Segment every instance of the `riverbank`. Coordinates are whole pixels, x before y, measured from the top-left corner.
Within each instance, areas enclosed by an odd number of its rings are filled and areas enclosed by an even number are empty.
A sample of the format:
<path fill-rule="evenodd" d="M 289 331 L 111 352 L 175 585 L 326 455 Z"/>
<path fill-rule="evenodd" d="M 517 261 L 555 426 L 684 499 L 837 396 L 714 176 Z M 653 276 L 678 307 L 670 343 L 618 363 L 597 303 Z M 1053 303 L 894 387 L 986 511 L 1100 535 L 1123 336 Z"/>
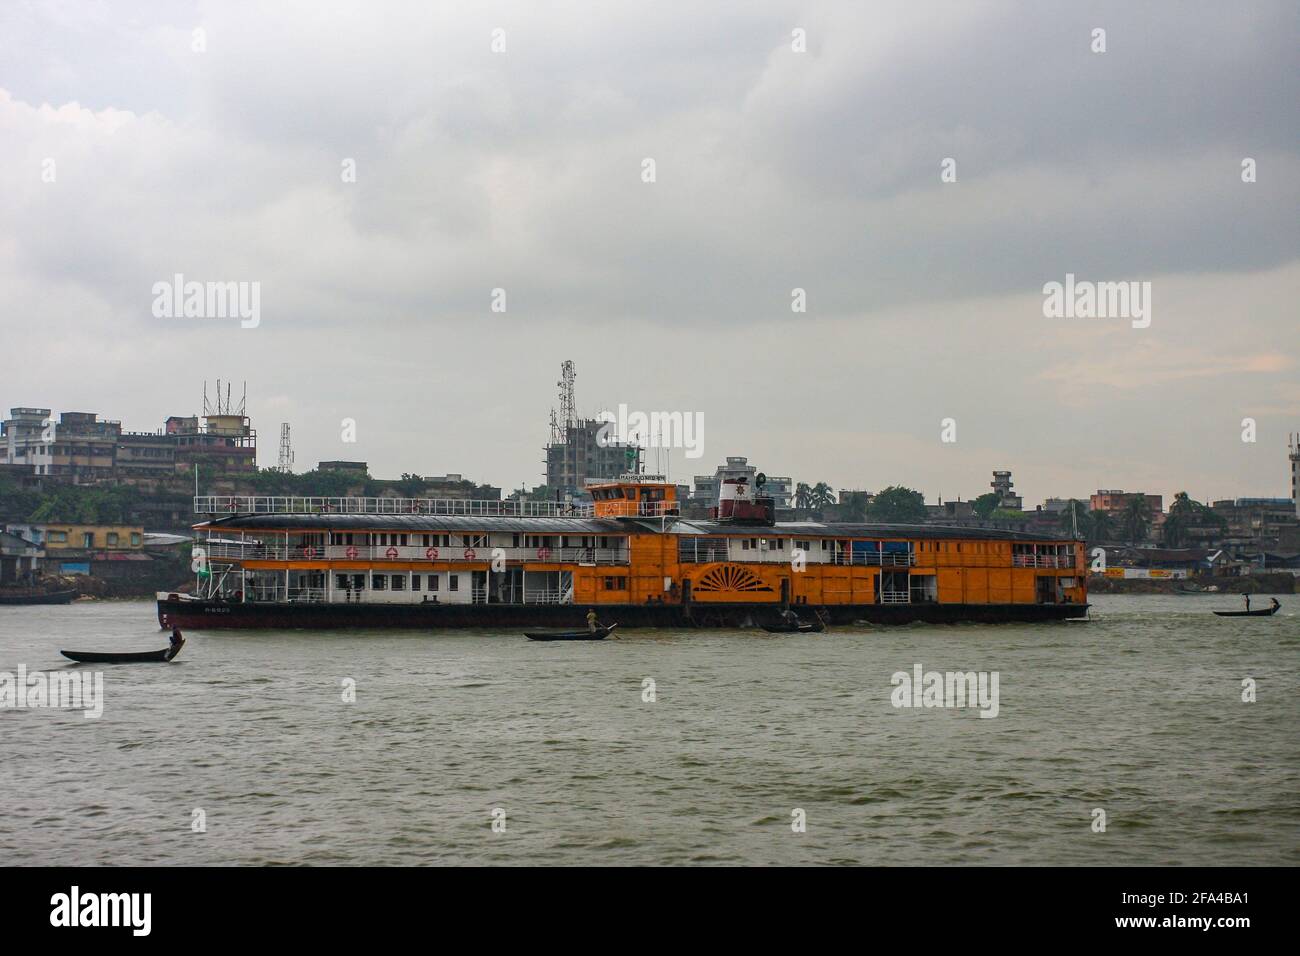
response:
<path fill-rule="evenodd" d="M 1244 576 L 1220 577 L 1207 576 L 1183 579 L 1129 579 L 1109 578 L 1099 575 L 1090 575 L 1087 582 L 1090 594 L 1166 595 L 1179 593 L 1180 589 L 1216 586 L 1219 594 L 1293 594 L 1297 592 L 1297 578 L 1289 572 L 1278 572 Z"/>

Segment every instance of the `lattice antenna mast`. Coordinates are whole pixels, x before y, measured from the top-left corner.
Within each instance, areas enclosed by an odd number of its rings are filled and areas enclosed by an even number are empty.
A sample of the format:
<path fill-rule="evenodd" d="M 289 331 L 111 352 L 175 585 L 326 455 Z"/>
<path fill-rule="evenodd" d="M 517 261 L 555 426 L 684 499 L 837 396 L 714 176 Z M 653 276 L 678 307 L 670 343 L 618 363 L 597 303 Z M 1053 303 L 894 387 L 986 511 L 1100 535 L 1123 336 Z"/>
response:
<path fill-rule="evenodd" d="M 286 422 L 281 424 L 280 443 L 278 465 L 279 471 L 287 473 L 291 472 L 294 459 L 291 443 L 290 424 Z"/>
<path fill-rule="evenodd" d="M 574 362 L 570 360 L 565 360 L 562 365 L 562 380 L 556 384 L 559 386 L 560 408 L 559 417 L 562 425 L 566 430 L 572 428 L 576 424 L 575 387 L 576 372 Z"/>
<path fill-rule="evenodd" d="M 203 399 L 203 416 L 237 415 L 244 418 L 246 411 L 247 383 L 244 381 L 240 404 L 237 408 L 233 405 L 231 391 L 232 387 L 230 383 L 226 383 L 224 393 L 222 387 L 222 381 L 217 378 L 215 389 L 215 400 L 209 401 L 206 381 L 204 382 Z"/>

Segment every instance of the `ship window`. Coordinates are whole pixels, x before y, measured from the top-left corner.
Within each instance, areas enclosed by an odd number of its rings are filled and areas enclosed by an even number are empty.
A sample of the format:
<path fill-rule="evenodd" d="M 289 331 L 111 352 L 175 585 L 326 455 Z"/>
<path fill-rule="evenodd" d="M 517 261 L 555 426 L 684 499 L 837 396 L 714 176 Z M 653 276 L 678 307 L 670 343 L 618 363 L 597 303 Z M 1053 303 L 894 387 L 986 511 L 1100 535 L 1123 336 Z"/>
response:
<path fill-rule="evenodd" d="M 421 591 L 421 575 L 417 574 L 413 574 L 411 578 L 411 591 Z"/>
<path fill-rule="evenodd" d="M 405 591 L 405 575 L 396 575 L 392 575 L 392 591 Z"/>
<path fill-rule="evenodd" d="M 435 592 L 439 590 L 439 576 L 435 574 L 430 574 L 428 577 L 428 591 Z"/>
<path fill-rule="evenodd" d="M 449 574 L 449 591 L 458 591 L 458 575 L 454 574 Z"/>
<path fill-rule="evenodd" d="M 351 589 L 351 575 L 336 575 L 336 587 L 340 589 L 349 590 Z"/>
<path fill-rule="evenodd" d="M 385 590 L 387 585 L 387 575 L 379 574 L 374 574 L 372 577 L 372 589 L 378 591 Z"/>
<path fill-rule="evenodd" d="M 956 551 L 959 553 L 963 552 L 962 551 L 962 543 L 958 542 L 956 545 Z"/>

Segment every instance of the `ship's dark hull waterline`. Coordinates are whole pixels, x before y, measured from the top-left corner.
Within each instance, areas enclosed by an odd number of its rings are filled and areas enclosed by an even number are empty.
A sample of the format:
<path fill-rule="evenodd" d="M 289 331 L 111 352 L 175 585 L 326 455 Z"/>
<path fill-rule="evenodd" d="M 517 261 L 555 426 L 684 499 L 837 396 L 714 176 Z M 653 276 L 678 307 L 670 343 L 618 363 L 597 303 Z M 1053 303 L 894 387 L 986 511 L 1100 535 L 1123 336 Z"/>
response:
<path fill-rule="evenodd" d="M 463 628 L 586 627 L 586 605 L 426 604 L 379 604 L 243 603 L 167 599 L 158 601 L 159 626 L 201 629 L 344 629 L 397 628 L 427 630 Z M 791 609 L 805 618 L 818 614 L 829 624 L 849 624 L 863 620 L 872 624 L 1049 622 L 1087 617 L 1087 604 L 953 604 L 919 603 L 886 605 L 795 606 Z M 600 604 L 602 618 L 619 622 L 622 628 L 655 627 L 663 628 L 740 627 L 775 621 L 780 609 L 770 604 L 629 605 Z"/>

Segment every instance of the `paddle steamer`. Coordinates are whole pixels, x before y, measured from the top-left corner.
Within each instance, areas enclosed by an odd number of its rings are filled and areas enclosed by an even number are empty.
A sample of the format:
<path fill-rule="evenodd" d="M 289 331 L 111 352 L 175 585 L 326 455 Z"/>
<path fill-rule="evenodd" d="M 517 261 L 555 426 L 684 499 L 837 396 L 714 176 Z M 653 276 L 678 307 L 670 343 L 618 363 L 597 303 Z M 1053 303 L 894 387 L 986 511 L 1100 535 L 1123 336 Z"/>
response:
<path fill-rule="evenodd" d="M 195 498 L 196 511 L 208 517 L 195 526 L 196 595 L 159 594 L 159 624 L 184 628 L 583 627 L 588 609 L 625 627 L 737 626 L 772 621 L 783 608 L 830 623 L 1051 621 L 1086 616 L 1087 598 L 1082 541 L 1010 531 L 864 523 L 776 522 L 772 503 L 741 480 L 726 481 L 707 520 L 682 516 L 674 485 L 659 476 L 634 475 L 590 487 L 594 503 L 586 507 L 544 502 L 413 499 L 214 497 Z"/>

